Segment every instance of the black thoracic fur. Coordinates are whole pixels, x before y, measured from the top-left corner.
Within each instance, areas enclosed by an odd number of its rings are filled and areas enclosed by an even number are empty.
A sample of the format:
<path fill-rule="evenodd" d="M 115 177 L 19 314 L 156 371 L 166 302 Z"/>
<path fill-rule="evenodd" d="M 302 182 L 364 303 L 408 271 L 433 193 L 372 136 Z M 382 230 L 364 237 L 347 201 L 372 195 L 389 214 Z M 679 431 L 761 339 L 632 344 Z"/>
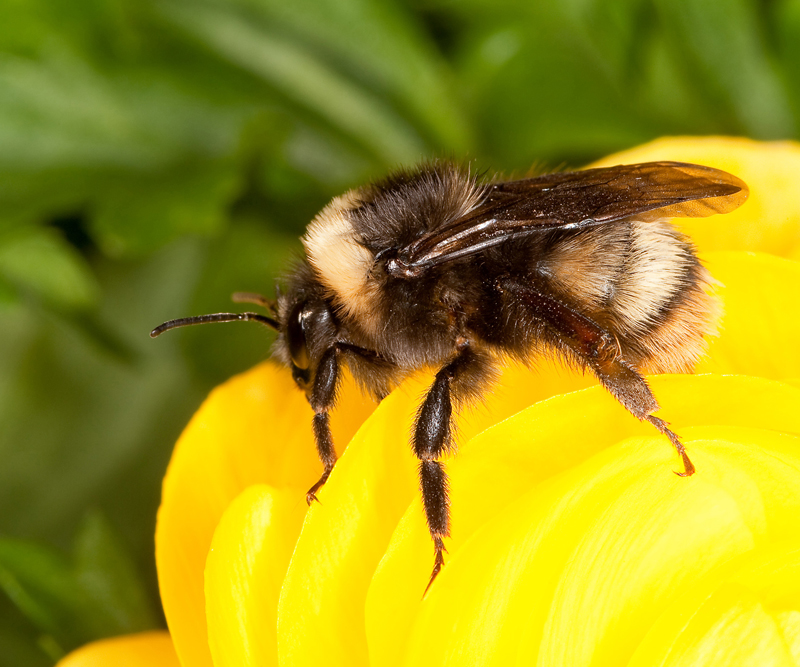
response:
<path fill-rule="evenodd" d="M 447 478 L 440 458 L 452 445 L 453 415 L 461 403 L 479 398 L 496 374 L 497 362 L 506 357 L 529 363 L 540 353 L 554 352 L 571 363 L 589 370 L 637 418 L 648 421 L 669 437 L 683 459 L 686 475 L 694 471 L 681 443 L 663 421 L 650 414 L 659 407 L 641 373 L 644 369 L 683 370 L 690 365 L 710 322 L 706 275 L 689 244 L 676 230 L 658 218 L 657 212 L 685 201 L 721 198 L 747 189 L 737 178 L 707 168 L 673 163 L 655 163 L 506 183 L 481 183 L 460 167 L 438 162 L 355 191 L 340 212 L 357 242 L 374 258 L 368 273 L 372 286 L 368 324 L 344 301 L 311 261 L 303 260 L 290 275 L 276 311 L 280 329 L 276 354 L 293 369 L 294 380 L 306 391 L 315 413 L 314 432 L 325 473 L 307 495 L 310 503 L 336 463 L 327 416 L 335 404 L 341 364 L 346 364 L 362 387 L 380 399 L 409 374 L 424 367 L 437 372 L 418 413 L 412 436 L 414 450 L 420 461 L 420 477 L 426 514 L 436 553 L 432 582 L 442 565 L 443 540 L 449 533 Z M 547 226 L 485 246 L 467 256 L 436 263 L 435 252 L 413 267 L 409 259 L 416 241 L 476 212 L 512 221 L 552 213 L 566 223 Z M 664 273 L 668 289 L 646 305 L 644 316 L 632 317 L 630 301 L 659 291 L 648 284 L 647 269 L 651 264 Z M 636 238 L 648 224 L 671 249 L 666 270 L 663 256 L 643 257 Z M 571 179 L 579 182 L 558 195 L 558 183 Z M 533 182 L 539 193 L 524 194 Z M 573 214 L 578 224 L 566 224 Z M 693 193 L 682 198 L 684 187 Z"/>

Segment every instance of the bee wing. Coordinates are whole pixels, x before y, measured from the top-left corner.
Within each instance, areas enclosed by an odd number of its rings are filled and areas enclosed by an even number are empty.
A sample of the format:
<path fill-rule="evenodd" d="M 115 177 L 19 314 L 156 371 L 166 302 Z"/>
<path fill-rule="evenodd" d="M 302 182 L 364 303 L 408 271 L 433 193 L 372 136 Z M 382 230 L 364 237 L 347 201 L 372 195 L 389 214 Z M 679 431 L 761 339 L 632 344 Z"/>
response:
<path fill-rule="evenodd" d="M 422 269 L 476 253 L 510 239 L 552 229 L 579 229 L 634 217 L 641 220 L 681 217 L 702 217 L 733 210 L 746 200 L 749 190 L 743 181 L 723 171 L 699 165 L 675 162 L 652 162 L 546 175 L 534 178 L 489 185 L 484 201 L 464 216 L 416 240 L 398 252 L 397 265 L 404 272 L 416 273 Z"/>

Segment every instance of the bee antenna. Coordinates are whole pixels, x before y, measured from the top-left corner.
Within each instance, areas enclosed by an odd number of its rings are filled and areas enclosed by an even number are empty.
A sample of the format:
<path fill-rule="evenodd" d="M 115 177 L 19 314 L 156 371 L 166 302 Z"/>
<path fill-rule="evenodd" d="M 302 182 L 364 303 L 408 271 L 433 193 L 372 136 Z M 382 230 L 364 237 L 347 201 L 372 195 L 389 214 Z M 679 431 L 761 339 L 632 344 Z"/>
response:
<path fill-rule="evenodd" d="M 150 337 L 154 338 L 169 330 L 176 328 L 200 324 L 220 322 L 243 321 L 255 321 L 263 324 L 277 331 L 279 328 L 279 323 L 273 318 L 250 312 L 243 313 L 220 313 L 176 319 L 165 322 L 154 329 L 150 333 Z"/>
<path fill-rule="evenodd" d="M 262 306 L 275 316 L 277 313 L 277 301 L 268 298 L 256 293 L 244 292 L 237 292 L 231 295 L 232 302 L 241 303 L 250 303 Z"/>

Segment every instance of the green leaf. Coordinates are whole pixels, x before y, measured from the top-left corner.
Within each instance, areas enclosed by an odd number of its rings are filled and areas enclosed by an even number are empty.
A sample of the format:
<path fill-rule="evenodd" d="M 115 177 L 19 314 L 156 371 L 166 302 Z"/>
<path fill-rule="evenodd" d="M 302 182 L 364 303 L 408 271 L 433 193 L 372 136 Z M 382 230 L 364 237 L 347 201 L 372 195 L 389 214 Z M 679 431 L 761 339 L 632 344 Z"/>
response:
<path fill-rule="evenodd" d="M 69 544 L 88 505 L 100 507 L 130 549 L 138 571 L 143 572 L 152 607 L 159 604 L 153 555 L 153 523 L 158 504 L 161 480 L 175 439 L 210 388 L 193 378 L 177 346 L 170 348 L 170 339 L 151 341 L 147 332 L 165 319 L 189 312 L 188 303 L 205 255 L 197 250 L 206 243 L 188 238 L 160 250 L 146 260 L 111 261 L 95 258 L 95 270 L 105 288 L 103 298 L 95 316 L 138 355 L 134 364 L 123 364 L 87 339 L 73 326 L 36 308 L 10 308 L 0 316 L 0 482 L 0 531 L 7 535 L 25 535 L 50 543 Z"/>
<path fill-rule="evenodd" d="M 778 38 L 777 43 L 778 51 L 783 67 L 783 72 L 787 82 L 787 88 L 793 97 L 794 110 L 796 120 L 800 115 L 800 0 L 785 0 L 777 3 L 774 18 L 774 25 L 773 29 Z"/>
<path fill-rule="evenodd" d="M 136 3 L 129 3 L 125 0 L 75 0 L 67 2 L 59 0 L 4 0 L 4 19 L 0 24 L 0 50 L 12 52 L 22 55 L 35 56 L 47 42 L 56 39 L 69 42 L 72 47 L 87 53 L 95 51 L 98 55 L 131 46 L 135 39 L 134 28 L 136 23 L 133 19 Z"/>
<path fill-rule="evenodd" d="M 147 602 L 144 586 L 138 577 L 130 559 L 120 545 L 104 518 L 98 512 L 87 515 L 77 539 L 74 557 L 69 559 L 59 552 L 31 541 L 0 539 L 0 588 L 21 613 L 34 625 L 47 645 L 63 651 L 95 639 L 140 631 L 157 626 L 155 617 Z"/>
<path fill-rule="evenodd" d="M 414 128 L 381 99 L 366 88 L 339 73 L 328 61 L 281 34 L 279 30 L 258 24 L 232 11 L 225 11 L 207 4 L 172 2 L 164 6 L 165 14 L 182 27 L 196 35 L 231 62 L 251 72 L 292 101 L 316 115 L 366 147 L 382 160 L 389 163 L 416 160 L 424 150 L 424 144 Z"/>
<path fill-rule="evenodd" d="M 656 3 L 661 19 L 669 32 L 675 53 L 683 57 L 685 72 L 715 103 L 715 113 L 731 113 L 737 125 L 734 131 L 761 139 L 781 138 L 795 134 L 797 126 L 792 116 L 786 90 L 771 59 L 766 40 L 761 31 L 760 3 L 749 0 L 660 0 Z"/>
<path fill-rule="evenodd" d="M 56 552 L 36 544 L 20 540 L 0 539 L 0 587 L 19 610 L 43 633 L 51 635 L 65 647 L 69 646 L 80 640 L 81 634 L 79 628 L 81 615 L 86 603 L 84 591 L 75 579 L 68 560 Z"/>
<path fill-rule="evenodd" d="M 145 594 L 145 589 L 130 558 L 122 546 L 108 522 L 100 512 L 94 511 L 87 515 L 77 537 L 74 556 L 76 580 L 85 593 L 89 602 L 87 606 L 89 614 L 86 620 L 92 635 L 96 637 L 131 633 L 156 627 L 156 620 Z"/>
<path fill-rule="evenodd" d="M 732 125 L 727 121 L 726 114 L 715 113 L 712 102 L 707 98 L 703 89 L 698 89 L 684 73 L 682 60 L 676 57 L 674 47 L 663 31 L 654 31 L 651 37 L 643 47 L 641 54 L 641 80 L 638 86 L 638 98 L 642 106 L 652 116 L 654 129 L 659 134 L 675 135 L 688 134 L 718 134 L 733 132 Z"/>
<path fill-rule="evenodd" d="M 147 172 L 136 175 L 121 175 L 115 179 L 110 179 L 96 206 L 91 221 L 91 232 L 103 250 L 113 256 L 148 252 L 183 234 L 197 234 L 208 235 L 218 232 L 227 220 L 227 207 L 241 188 L 241 176 L 234 161 L 207 162 L 196 160 L 170 166 L 168 170 Z"/>
<path fill-rule="evenodd" d="M 557 163 L 566 159 L 575 164 L 648 138 L 653 132 L 649 120 L 631 99 L 628 67 L 623 52 L 613 52 L 583 24 L 591 18 L 571 13 L 564 6 L 554 3 L 514 3 L 512 9 L 516 9 L 513 16 L 480 14 L 475 19 L 470 31 L 463 36 L 459 70 L 463 87 L 484 131 L 484 152 L 500 164 L 527 170 L 533 162 L 544 159 Z M 618 26 L 621 42 L 629 42 L 633 23 Z"/>
<path fill-rule="evenodd" d="M 55 214 L 96 208 L 101 219 L 95 223 L 105 250 L 118 253 L 149 250 L 181 233 L 214 231 L 221 225 L 221 212 L 236 191 L 241 165 L 235 163 L 240 130 L 253 108 L 214 105 L 186 94 L 167 74 L 146 69 L 107 74 L 59 44 L 36 60 L 0 55 L 0 202 L 4 217 L 22 221 L 49 219 Z"/>
<path fill-rule="evenodd" d="M 379 0 L 298 0 L 288 3 L 278 0 L 233 0 L 232 4 L 249 9 L 262 19 L 264 25 L 280 26 L 282 34 L 291 35 L 293 40 L 308 50 L 319 54 L 349 76 L 364 83 L 368 89 L 392 101 L 396 107 L 416 121 L 417 125 L 435 146 L 463 153 L 471 147 L 473 139 L 454 85 L 454 79 L 432 41 L 426 35 L 421 20 L 403 7 L 402 3 Z"/>
<path fill-rule="evenodd" d="M 9 306 L 19 302 L 19 294 L 12 284 L 0 277 L 0 308 Z"/>
<path fill-rule="evenodd" d="M 50 305 L 67 310 L 87 309 L 96 302 L 99 289 L 89 267 L 81 255 L 54 229 L 28 228 L 16 234 L 7 234 L 0 238 L 0 276 L 6 281 L 21 290 L 33 294 Z"/>
<path fill-rule="evenodd" d="M 4 594 L 0 593 L 0 649 L 0 667 L 51 667 L 58 657 L 54 655 L 48 656 L 42 649 L 40 645 L 40 635 L 36 630 L 13 606 Z"/>
<path fill-rule="evenodd" d="M 0 54 L 0 167 L 20 169 L 26 172 L 68 165 L 78 169 L 101 165 L 112 167 L 128 167 L 157 166 L 168 160 L 175 139 L 160 145 L 155 139 L 152 127 L 145 127 L 138 117 L 136 104 L 131 105 L 112 80 L 102 75 L 88 63 L 62 45 L 50 47 L 39 62 Z"/>

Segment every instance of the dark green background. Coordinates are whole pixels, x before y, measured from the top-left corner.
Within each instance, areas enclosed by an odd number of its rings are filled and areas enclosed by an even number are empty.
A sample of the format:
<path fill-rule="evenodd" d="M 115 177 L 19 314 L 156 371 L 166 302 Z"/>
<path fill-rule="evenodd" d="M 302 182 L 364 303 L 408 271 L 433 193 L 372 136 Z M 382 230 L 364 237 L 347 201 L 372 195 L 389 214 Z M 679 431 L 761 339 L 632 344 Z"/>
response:
<path fill-rule="evenodd" d="M 394 167 L 434 155 L 473 160 L 478 167 L 521 172 L 538 167 L 579 166 L 597 157 L 667 134 L 733 134 L 765 139 L 796 137 L 800 119 L 800 0 L 498 0 L 422 1 L 362 0 L 4 0 L 0 13 L 0 666 L 45 665 L 89 639 L 162 625 L 155 581 L 152 539 L 161 478 L 178 432 L 212 386 L 266 357 L 272 337 L 261 326 L 239 325 L 182 330 L 152 342 L 146 333 L 167 318 L 229 309 L 233 290 L 274 293 L 274 283 L 309 219 L 331 196 Z"/>

